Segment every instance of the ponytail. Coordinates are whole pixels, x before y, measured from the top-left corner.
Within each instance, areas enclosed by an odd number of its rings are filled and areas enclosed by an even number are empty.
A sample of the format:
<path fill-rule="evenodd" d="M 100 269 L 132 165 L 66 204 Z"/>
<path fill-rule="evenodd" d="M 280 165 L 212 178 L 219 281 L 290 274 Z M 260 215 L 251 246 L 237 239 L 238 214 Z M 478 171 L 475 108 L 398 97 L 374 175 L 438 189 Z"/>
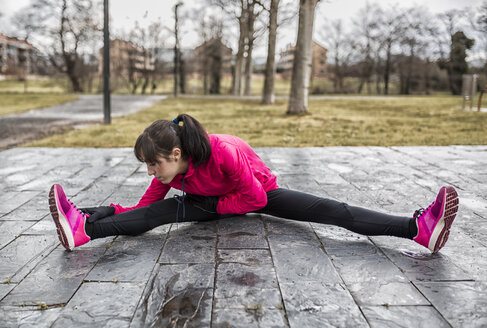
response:
<path fill-rule="evenodd" d="M 144 131 L 138 138 L 134 147 L 134 151 L 135 155 L 139 161 L 148 163 L 157 161 L 157 156 L 162 156 L 168 158 L 172 152 L 173 148 L 177 147 L 181 149 L 182 154 L 182 158 L 186 160 L 191 157 L 195 168 L 208 160 L 211 154 L 211 147 L 207 133 L 201 124 L 194 118 L 186 114 L 180 114 L 173 121 L 161 120 L 155 121 L 148 127 Z M 184 124 L 179 125 L 180 121 Z"/>
<path fill-rule="evenodd" d="M 207 133 L 201 124 L 194 118 L 186 114 L 179 114 L 175 120 L 179 122 L 183 121 L 183 124 L 180 128 L 180 137 L 183 153 L 192 158 L 195 166 L 196 167 L 208 160 L 211 154 L 211 147 Z"/>

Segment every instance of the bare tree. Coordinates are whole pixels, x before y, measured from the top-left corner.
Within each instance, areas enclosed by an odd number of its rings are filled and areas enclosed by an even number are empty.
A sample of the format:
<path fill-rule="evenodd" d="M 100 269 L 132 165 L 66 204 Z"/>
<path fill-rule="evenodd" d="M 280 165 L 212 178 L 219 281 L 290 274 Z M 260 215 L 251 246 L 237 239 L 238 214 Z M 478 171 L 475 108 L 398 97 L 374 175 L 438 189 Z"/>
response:
<path fill-rule="evenodd" d="M 439 58 L 437 62 L 440 68 L 446 70 L 448 77 L 448 81 L 449 87 L 452 92 L 456 93 L 455 88 L 456 90 L 454 79 L 456 79 L 453 68 L 454 64 L 451 57 L 453 47 L 454 47 L 453 43 L 454 37 L 457 31 L 462 30 L 466 27 L 466 22 L 464 18 L 466 17 L 465 12 L 461 10 L 450 10 L 437 15 L 436 24 L 432 30 L 437 47 L 436 51 L 438 54 Z"/>
<path fill-rule="evenodd" d="M 479 58 L 484 61 L 484 68 L 483 66 L 485 76 L 487 77 L 487 1 L 484 0 L 483 4 L 474 12 L 467 13 L 470 18 L 470 25 L 473 29 L 476 34 L 476 46 Z"/>
<path fill-rule="evenodd" d="M 291 87 L 287 114 L 299 114 L 306 113 L 308 109 L 308 100 L 309 84 L 311 67 L 312 45 L 312 39 L 314 20 L 315 8 L 320 0 L 300 0 L 299 13 L 299 18 L 297 40 L 292 75 Z"/>
<path fill-rule="evenodd" d="M 127 58 L 128 62 L 128 68 L 129 72 L 128 77 L 131 88 L 131 93 L 135 94 L 139 86 L 147 85 L 149 78 L 147 70 L 145 70 L 146 64 L 145 58 L 147 50 L 145 46 L 147 42 L 146 31 L 145 29 L 141 27 L 140 23 L 136 21 L 133 28 L 129 33 L 129 37 L 130 43 L 127 50 L 128 54 Z M 142 91 L 146 88 L 142 87 Z"/>
<path fill-rule="evenodd" d="M 20 37 L 28 41 L 30 40 L 33 34 L 34 34 L 42 28 L 42 21 L 40 21 L 41 17 L 37 14 L 35 7 L 27 6 L 15 13 L 11 19 L 11 23 L 15 28 Z"/>
<path fill-rule="evenodd" d="M 246 40 L 245 40 L 247 32 L 246 31 L 247 26 L 246 22 L 247 18 L 247 1 L 241 0 L 241 8 L 240 13 L 237 17 L 239 25 L 239 34 L 238 47 L 235 59 L 235 65 L 232 84 L 232 95 L 242 95 L 243 88 L 242 87 L 242 80 Z"/>
<path fill-rule="evenodd" d="M 405 28 L 401 42 L 405 56 L 400 64 L 400 94 L 411 94 L 413 81 L 413 71 L 418 65 L 417 60 L 420 58 L 421 54 L 428 51 L 430 31 L 429 25 L 433 18 L 425 8 L 417 7 L 409 9 L 405 14 Z"/>
<path fill-rule="evenodd" d="M 249 5 L 248 9 L 247 22 L 247 27 L 246 31 L 247 35 L 246 40 L 246 52 L 247 56 L 245 58 L 245 72 L 244 70 L 245 85 L 244 94 L 248 96 L 251 94 L 251 88 L 253 68 L 253 51 L 256 40 L 262 36 L 266 30 L 266 23 L 259 19 L 260 15 L 267 10 L 264 6 L 263 3 L 258 0 L 253 0 Z"/>
<path fill-rule="evenodd" d="M 203 77 L 203 88 L 204 94 L 221 94 L 221 81 L 223 66 L 224 55 L 223 52 L 223 21 L 216 16 L 204 14 L 200 16 L 200 22 L 198 29 L 202 43 L 199 47 L 195 49 L 195 56 L 198 62 L 199 70 L 200 73 Z"/>
<path fill-rule="evenodd" d="M 403 13 L 395 8 L 389 8 L 390 9 L 381 12 L 381 19 L 378 20 L 378 38 L 381 46 L 380 47 L 384 53 L 384 65 L 382 74 L 384 81 L 384 94 L 389 95 L 389 82 L 393 64 L 392 62 L 393 48 L 401 42 L 401 37 L 404 31 L 405 22 Z"/>
<path fill-rule="evenodd" d="M 232 89 L 232 95 L 238 95 L 249 94 L 250 90 L 252 69 L 252 54 L 254 42 L 259 35 L 260 29 L 255 29 L 255 23 L 257 18 L 263 10 L 263 4 L 258 0 L 208 0 L 210 4 L 216 5 L 222 9 L 225 14 L 238 22 L 239 30 L 238 48 L 235 58 L 235 65 L 233 74 Z"/>
<path fill-rule="evenodd" d="M 437 51 L 441 59 L 446 59 L 449 55 L 449 51 L 451 44 L 451 39 L 455 32 L 459 30 L 464 28 L 463 20 L 465 13 L 461 10 L 451 10 L 444 12 L 437 15 L 436 25 L 434 28 Z"/>
<path fill-rule="evenodd" d="M 355 29 L 354 33 L 358 38 L 357 44 L 360 49 L 359 53 L 362 54 L 362 58 L 359 64 L 360 74 L 360 83 L 357 92 L 361 94 L 364 84 L 367 84 L 367 92 L 371 94 L 371 80 L 374 70 L 374 53 L 377 53 L 376 47 L 380 47 L 380 43 L 376 42 L 378 38 L 378 23 L 379 9 L 376 4 L 372 5 L 367 2 L 365 6 L 359 10 L 358 16 L 353 22 Z"/>
<path fill-rule="evenodd" d="M 341 93 L 345 91 L 344 83 L 344 79 L 347 73 L 347 69 L 351 62 L 352 56 L 354 57 L 357 46 L 353 36 L 345 32 L 343 25 L 343 21 L 341 19 L 337 19 L 325 23 L 324 27 L 320 31 L 319 35 L 328 49 L 328 52 L 332 59 L 333 64 L 332 69 L 333 74 L 331 78 L 333 82 L 334 93 Z"/>
<path fill-rule="evenodd" d="M 147 27 L 148 33 L 148 42 L 147 46 L 152 56 L 153 60 L 153 69 L 150 75 L 150 80 L 151 94 L 154 93 L 157 86 L 156 84 L 157 80 L 163 77 L 165 64 L 161 59 L 162 54 L 165 42 L 164 30 L 165 31 L 169 29 L 163 25 L 160 20 L 148 24 L 150 25 Z"/>
<path fill-rule="evenodd" d="M 154 81 L 154 74 L 155 66 L 152 53 L 153 50 L 161 40 L 161 34 L 163 27 L 160 23 L 151 23 L 145 28 L 141 26 L 138 22 L 135 22 L 135 26 L 130 33 L 130 38 L 133 48 L 129 54 L 129 81 L 132 87 L 131 92 L 134 94 L 140 85 L 141 90 L 141 94 L 145 94 L 148 88 Z"/>
<path fill-rule="evenodd" d="M 82 92 L 83 88 L 80 82 L 80 75 L 82 71 L 82 59 L 80 55 L 81 50 L 89 39 L 93 37 L 100 29 L 100 12 L 99 3 L 91 0 L 78 0 L 74 1 L 62 0 L 58 1 L 54 0 L 38 0 L 31 3 L 38 22 L 42 22 L 42 26 L 40 26 L 40 32 L 44 31 L 48 32 L 43 36 L 48 36 L 52 42 L 52 46 L 45 50 L 48 54 L 51 64 L 61 72 L 67 74 L 72 86 L 73 92 Z"/>
<path fill-rule="evenodd" d="M 195 50 L 195 56 L 197 61 L 198 67 L 198 71 L 201 75 L 203 79 L 203 92 L 206 96 L 208 94 L 208 90 L 209 68 L 209 57 L 207 53 L 205 45 L 209 42 L 212 37 L 211 24 L 210 22 L 213 21 L 213 17 L 209 16 L 204 13 L 200 18 L 198 29 L 202 43 L 202 45 Z M 197 12 L 195 16 L 198 17 L 199 13 Z"/>
<path fill-rule="evenodd" d="M 246 54 L 244 67 L 244 82 L 245 80 L 244 89 L 244 95 L 248 96 L 251 92 L 251 78 L 253 69 L 252 60 L 253 48 L 255 40 L 255 28 L 254 24 L 257 17 L 260 13 L 260 10 L 257 14 L 254 1 L 248 3 L 247 11 L 246 30 L 245 28 L 246 36 Z"/>
<path fill-rule="evenodd" d="M 276 47 L 277 31 L 279 27 L 287 25 L 294 19 L 297 14 L 297 11 L 294 3 L 277 0 L 271 0 L 270 7 L 265 9 L 268 13 L 269 19 L 267 25 L 268 38 L 267 61 L 266 59 L 265 73 L 264 86 L 262 98 L 262 104 L 273 104 L 275 100 L 274 91 L 274 82 L 276 70 L 275 58 L 276 52 Z"/>
<path fill-rule="evenodd" d="M 274 91 L 275 63 L 276 42 L 277 34 L 277 20 L 279 4 L 280 0 L 271 0 L 269 12 L 268 40 L 267 58 L 266 62 L 265 75 L 264 87 L 262 100 L 262 104 L 273 104 L 275 100 Z"/>
<path fill-rule="evenodd" d="M 232 81 L 232 86 L 231 93 L 234 95 L 239 96 L 243 94 L 242 81 L 244 70 L 246 50 L 247 27 L 248 27 L 247 21 L 248 13 L 249 0 L 207 0 L 211 5 L 215 5 L 219 7 L 227 17 L 230 17 L 238 22 L 239 31 L 239 35 L 236 55 L 235 56 L 235 62 Z"/>

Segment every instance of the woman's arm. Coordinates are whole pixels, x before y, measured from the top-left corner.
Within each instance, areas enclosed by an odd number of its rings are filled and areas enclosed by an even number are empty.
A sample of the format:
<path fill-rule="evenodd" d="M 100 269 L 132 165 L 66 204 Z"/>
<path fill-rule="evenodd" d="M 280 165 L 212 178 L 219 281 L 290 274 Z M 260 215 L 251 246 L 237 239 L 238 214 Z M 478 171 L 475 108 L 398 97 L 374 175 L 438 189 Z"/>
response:
<path fill-rule="evenodd" d="M 235 187 L 233 191 L 220 197 L 217 207 L 218 214 L 242 214 L 254 211 L 263 208 L 267 203 L 267 195 L 262 185 L 253 174 L 251 166 L 245 154 L 237 147 L 231 147 L 227 146 L 222 148 L 221 154 L 222 158 L 220 166 L 222 171 L 230 177 Z"/>
<path fill-rule="evenodd" d="M 163 199 L 166 195 L 170 188 L 170 186 L 166 185 L 154 178 L 145 193 L 142 197 L 137 205 L 132 207 L 123 207 L 118 204 L 109 204 L 115 208 L 115 214 L 121 213 L 127 211 L 137 208 L 147 206 L 153 203 Z"/>

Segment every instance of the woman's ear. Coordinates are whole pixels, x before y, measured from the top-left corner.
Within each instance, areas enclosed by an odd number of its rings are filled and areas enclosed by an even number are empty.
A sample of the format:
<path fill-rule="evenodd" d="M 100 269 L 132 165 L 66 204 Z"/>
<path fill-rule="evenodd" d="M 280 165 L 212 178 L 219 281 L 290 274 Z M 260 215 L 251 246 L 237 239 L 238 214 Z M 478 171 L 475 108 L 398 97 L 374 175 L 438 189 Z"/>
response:
<path fill-rule="evenodd" d="M 172 154 L 173 158 L 177 161 L 180 157 L 181 159 L 181 153 L 182 153 L 180 148 L 176 147 L 174 147 L 172 151 Z"/>

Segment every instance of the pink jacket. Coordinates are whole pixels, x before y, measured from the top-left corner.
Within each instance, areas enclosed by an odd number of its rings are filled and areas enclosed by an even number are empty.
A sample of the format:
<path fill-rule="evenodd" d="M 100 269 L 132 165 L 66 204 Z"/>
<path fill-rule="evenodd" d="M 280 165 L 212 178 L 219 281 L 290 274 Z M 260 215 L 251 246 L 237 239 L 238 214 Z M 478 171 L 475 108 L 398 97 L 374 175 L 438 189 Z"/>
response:
<path fill-rule="evenodd" d="M 278 188 L 276 178 L 262 160 L 246 142 L 235 136 L 219 134 L 208 135 L 213 150 L 208 161 L 195 168 L 190 157 L 189 161 L 189 169 L 185 176 L 185 193 L 207 196 L 220 196 L 216 211 L 220 214 L 243 214 L 263 208 L 267 203 L 267 192 Z M 146 206 L 163 199 L 171 187 L 181 190 L 183 175 L 177 175 L 168 185 L 164 184 L 154 178 L 147 190 L 137 205 L 133 207 L 127 207 L 111 204 L 116 209 L 115 214 L 141 207 Z"/>

